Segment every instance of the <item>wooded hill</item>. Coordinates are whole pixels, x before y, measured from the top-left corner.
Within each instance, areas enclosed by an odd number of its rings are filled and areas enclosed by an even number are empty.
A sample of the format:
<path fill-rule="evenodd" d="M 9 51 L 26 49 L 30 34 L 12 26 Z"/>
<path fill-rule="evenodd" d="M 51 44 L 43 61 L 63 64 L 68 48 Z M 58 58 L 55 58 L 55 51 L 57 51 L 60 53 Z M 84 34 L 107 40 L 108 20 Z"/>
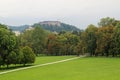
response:
<path fill-rule="evenodd" d="M 67 24 L 59 22 L 60 21 L 44 21 L 42 22 L 36 23 L 32 25 L 28 25 L 18 26 L 8 26 L 11 30 L 15 31 L 19 31 L 22 32 L 30 27 L 34 27 L 33 28 L 36 26 L 38 26 L 46 30 L 48 30 L 52 32 L 56 32 L 67 31 L 77 31 L 81 30 L 76 27 L 72 25 Z"/>
<path fill-rule="evenodd" d="M 42 21 L 44 22 L 40 22 L 33 25 L 32 27 L 37 26 L 41 26 L 43 29 L 48 30 L 52 32 L 56 32 L 67 31 L 77 31 L 81 30 L 76 27 L 72 25 L 67 24 L 59 22 L 60 21 Z"/>

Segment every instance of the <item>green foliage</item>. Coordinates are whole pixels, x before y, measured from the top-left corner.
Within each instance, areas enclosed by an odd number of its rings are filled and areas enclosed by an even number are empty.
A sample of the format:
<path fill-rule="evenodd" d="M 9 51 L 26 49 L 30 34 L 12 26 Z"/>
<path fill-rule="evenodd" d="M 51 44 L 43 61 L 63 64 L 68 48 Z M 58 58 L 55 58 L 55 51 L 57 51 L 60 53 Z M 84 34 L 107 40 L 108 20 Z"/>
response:
<path fill-rule="evenodd" d="M 96 34 L 95 34 L 97 31 L 97 27 L 93 25 L 89 25 L 85 32 L 86 32 L 86 37 L 85 41 L 86 39 L 87 49 L 91 56 L 94 55 L 95 55 L 95 50 L 97 45 L 96 44 Z"/>
<path fill-rule="evenodd" d="M 45 22 L 43 25 L 42 23 L 36 24 L 32 27 L 34 27 L 34 29 L 24 31 L 21 35 L 16 37 L 14 33 L 8 29 L 5 25 L 0 25 L 0 65 L 5 65 L 9 66 L 11 64 L 23 64 L 32 63 L 35 61 L 35 57 L 34 53 L 37 55 L 42 55 L 40 54 L 49 55 L 79 55 L 89 54 L 91 56 L 113 56 L 120 56 L 120 21 L 116 20 L 113 18 L 105 17 L 107 18 L 102 18 L 99 23 L 99 27 L 94 26 L 96 25 L 91 24 L 84 30 L 74 30 L 73 27 L 67 27 L 71 25 L 69 25 L 58 22 L 51 22 L 53 23 Z M 57 29 L 59 33 L 54 33 L 46 31 L 45 30 L 41 28 L 41 24 L 44 26 L 48 27 L 52 29 L 52 31 L 56 30 L 57 32 Z M 59 27 L 62 28 L 60 31 Z M 53 27 L 57 26 L 56 27 L 56 28 Z M 72 32 L 71 30 L 72 28 Z"/>
<path fill-rule="evenodd" d="M 113 55 L 117 55 L 120 54 L 119 51 L 120 53 L 120 23 L 118 23 L 116 27 L 114 32 L 113 37 L 114 41 L 113 39 L 114 45 L 116 47 L 113 48 L 114 52 L 112 53 L 117 53 Z"/>
<path fill-rule="evenodd" d="M 103 55 L 109 56 L 109 50 L 110 52 L 113 46 L 114 46 L 113 43 L 113 38 L 114 28 L 116 27 L 111 27 L 107 26 L 109 27 L 103 27 L 99 28 L 98 32 L 97 33 L 97 45 L 96 54 L 97 52 Z"/>
<path fill-rule="evenodd" d="M 33 51 L 37 54 L 39 54 L 43 52 L 44 48 L 46 43 L 45 44 L 47 36 L 47 32 L 41 28 L 40 27 L 36 27 L 33 31 L 32 36 L 32 40 L 33 44 L 32 45 Z"/>
<path fill-rule="evenodd" d="M 102 18 L 98 24 L 100 27 L 111 26 L 116 26 L 117 19 L 116 21 L 114 18 L 106 17 L 107 18 Z"/>
<path fill-rule="evenodd" d="M 79 41 L 79 37 L 77 35 L 73 34 L 70 32 L 65 32 L 67 33 L 62 33 L 61 35 L 61 33 L 57 35 L 53 34 L 51 34 L 48 36 L 48 40 L 47 45 L 48 53 L 52 55 L 74 55 L 74 48 L 77 44 Z"/>
<path fill-rule="evenodd" d="M 18 37 L 20 40 L 19 42 L 21 43 L 19 43 L 21 47 L 22 46 L 25 47 L 23 46 L 28 46 L 32 48 L 35 54 L 38 55 L 42 53 L 43 53 L 46 42 L 47 37 L 47 33 L 48 35 L 47 31 L 46 31 L 41 28 L 37 26 L 32 30 L 28 30 L 26 31 Z"/>
<path fill-rule="evenodd" d="M 14 64 L 23 64 L 22 59 L 23 61 L 24 56 L 23 53 L 22 48 L 19 48 L 14 50 L 16 54 L 16 59 L 17 59 Z"/>
<path fill-rule="evenodd" d="M 119 55 L 119 41 L 118 42 L 119 38 L 119 29 L 118 30 L 117 28 L 119 28 L 119 23 L 120 22 L 112 18 L 106 17 L 108 18 L 105 18 L 101 19 L 100 24 L 98 24 L 102 27 L 96 27 L 95 25 L 91 24 L 89 25 L 85 31 L 75 31 L 69 32 L 61 31 L 60 33 L 56 34 L 51 34 L 49 35 L 46 43 L 48 44 L 46 44 L 47 48 L 46 51 L 47 55 L 81 55 L 86 53 L 90 55 L 91 56 L 96 56 L 100 55 L 103 56 L 107 56 L 112 55 L 112 56 L 116 55 L 114 54 Z M 118 45 L 116 45 L 117 43 Z M 115 29 L 116 27 L 116 30 Z"/>
<path fill-rule="evenodd" d="M 17 56 L 15 52 L 13 51 L 11 51 L 7 57 L 6 61 L 7 59 L 7 66 L 11 64 L 16 64 L 17 58 Z"/>
<path fill-rule="evenodd" d="M 0 69 L 2 64 L 3 65 L 2 57 L 0 55 Z"/>
<path fill-rule="evenodd" d="M 0 28 L 8 29 L 6 25 L 0 24 Z"/>
<path fill-rule="evenodd" d="M 23 53 L 20 48 L 21 47 L 19 42 L 21 41 L 19 39 L 21 38 L 16 37 L 15 34 L 4 25 L 1 25 L 0 23 L 0 67 L 2 65 L 4 65 L 2 66 L 7 65 L 7 69 L 8 68 L 10 64 L 22 64 L 22 60 L 24 57 L 23 58 Z M 34 62 L 34 58 L 30 57 L 32 58 L 32 62 L 31 59 L 29 62 L 33 63 Z"/>
<path fill-rule="evenodd" d="M 24 46 L 22 50 L 23 54 L 23 59 L 21 60 L 24 65 L 28 63 L 34 63 L 35 61 L 35 55 L 31 48 L 27 46 L 25 48 Z"/>
<path fill-rule="evenodd" d="M 24 31 L 24 33 L 19 36 L 18 37 L 18 44 L 21 46 L 26 46 L 26 45 L 31 47 L 33 43 L 32 42 L 32 36 L 33 30 L 26 30 L 28 31 Z"/>
<path fill-rule="evenodd" d="M 7 26 L 1 25 L 0 26 L 0 53 L 1 51 L 0 55 L 2 59 L 3 63 L 2 61 L 3 65 L 6 64 L 8 65 L 11 64 L 11 63 L 8 58 L 11 54 L 10 52 L 13 51 L 16 45 L 16 37 L 10 30 L 5 27 Z"/>

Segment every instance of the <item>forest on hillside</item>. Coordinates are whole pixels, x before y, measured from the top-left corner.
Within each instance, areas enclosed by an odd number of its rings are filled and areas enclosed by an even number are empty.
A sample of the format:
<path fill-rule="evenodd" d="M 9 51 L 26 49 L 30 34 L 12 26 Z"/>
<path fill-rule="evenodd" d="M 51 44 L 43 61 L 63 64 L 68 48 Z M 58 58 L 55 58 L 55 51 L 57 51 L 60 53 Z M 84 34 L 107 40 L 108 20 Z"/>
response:
<path fill-rule="evenodd" d="M 22 64 L 24 65 L 28 63 L 34 63 L 35 59 L 35 56 L 46 55 L 52 55 L 56 56 L 65 55 L 78 55 L 76 56 L 82 55 L 97 56 L 106 56 L 106 57 L 110 56 L 115 57 L 120 56 L 120 21 L 113 18 L 107 17 L 106 18 L 102 18 L 98 24 L 98 26 L 96 26 L 92 24 L 88 25 L 88 26 L 85 30 L 75 31 L 62 31 L 58 33 L 54 33 L 43 29 L 39 26 L 41 25 L 36 25 L 34 29 L 28 30 L 26 30 L 18 36 L 15 36 L 15 35 L 12 31 L 7 28 L 7 26 L 1 24 L 0 27 L 0 67 L 1 65 L 5 65 L 9 66 L 11 64 Z"/>

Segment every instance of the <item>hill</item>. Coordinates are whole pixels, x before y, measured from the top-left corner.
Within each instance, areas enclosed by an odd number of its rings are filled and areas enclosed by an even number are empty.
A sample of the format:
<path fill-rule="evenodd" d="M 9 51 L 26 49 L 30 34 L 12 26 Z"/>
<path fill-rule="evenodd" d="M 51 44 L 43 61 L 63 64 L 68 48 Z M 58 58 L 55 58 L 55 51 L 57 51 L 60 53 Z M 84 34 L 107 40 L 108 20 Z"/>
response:
<path fill-rule="evenodd" d="M 31 24 L 31 28 L 32 26 L 33 28 L 37 26 L 41 27 L 46 30 L 48 30 L 52 32 L 56 32 L 65 31 L 77 31 L 81 30 L 75 27 L 75 26 L 63 23 L 62 23 L 58 21 L 44 21 L 42 22 L 36 23 L 32 25 Z M 30 28 L 30 26 L 30 25 L 23 25 L 21 26 L 7 26 L 13 31 L 17 31 L 21 32 L 25 30 Z"/>
<path fill-rule="evenodd" d="M 17 31 L 21 32 L 30 27 L 28 26 L 30 25 L 23 25 L 19 26 L 8 26 L 10 30 L 11 29 L 13 31 Z"/>
<path fill-rule="evenodd" d="M 44 22 L 40 22 L 33 25 L 32 27 L 39 26 L 40 26 L 44 29 L 48 30 L 52 32 L 57 31 L 55 32 L 66 31 L 77 31 L 81 30 L 72 25 L 67 24 L 59 22 L 60 21 L 42 21 Z"/>

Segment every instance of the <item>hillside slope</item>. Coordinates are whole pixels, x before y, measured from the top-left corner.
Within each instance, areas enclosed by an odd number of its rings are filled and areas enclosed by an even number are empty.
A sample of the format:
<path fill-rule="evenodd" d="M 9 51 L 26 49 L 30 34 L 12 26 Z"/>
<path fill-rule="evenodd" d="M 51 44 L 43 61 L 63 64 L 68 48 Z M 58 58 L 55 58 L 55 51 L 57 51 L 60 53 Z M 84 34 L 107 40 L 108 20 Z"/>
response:
<path fill-rule="evenodd" d="M 25 30 L 31 28 L 29 27 L 33 27 L 33 28 L 37 26 L 40 27 L 41 27 L 46 30 L 48 30 L 52 32 L 56 32 L 65 31 L 79 31 L 81 30 L 76 27 L 72 25 L 67 24 L 59 22 L 60 21 L 44 21 L 42 22 L 36 23 L 30 26 L 30 25 L 14 26 L 7 26 L 13 31 L 17 31 L 21 32 Z"/>
<path fill-rule="evenodd" d="M 43 29 L 48 30 L 52 32 L 57 31 L 55 32 L 66 31 L 79 31 L 79 29 L 72 25 L 67 24 L 59 22 L 60 21 L 42 21 L 44 22 L 40 22 L 33 25 L 32 27 L 39 26 L 41 26 Z"/>

